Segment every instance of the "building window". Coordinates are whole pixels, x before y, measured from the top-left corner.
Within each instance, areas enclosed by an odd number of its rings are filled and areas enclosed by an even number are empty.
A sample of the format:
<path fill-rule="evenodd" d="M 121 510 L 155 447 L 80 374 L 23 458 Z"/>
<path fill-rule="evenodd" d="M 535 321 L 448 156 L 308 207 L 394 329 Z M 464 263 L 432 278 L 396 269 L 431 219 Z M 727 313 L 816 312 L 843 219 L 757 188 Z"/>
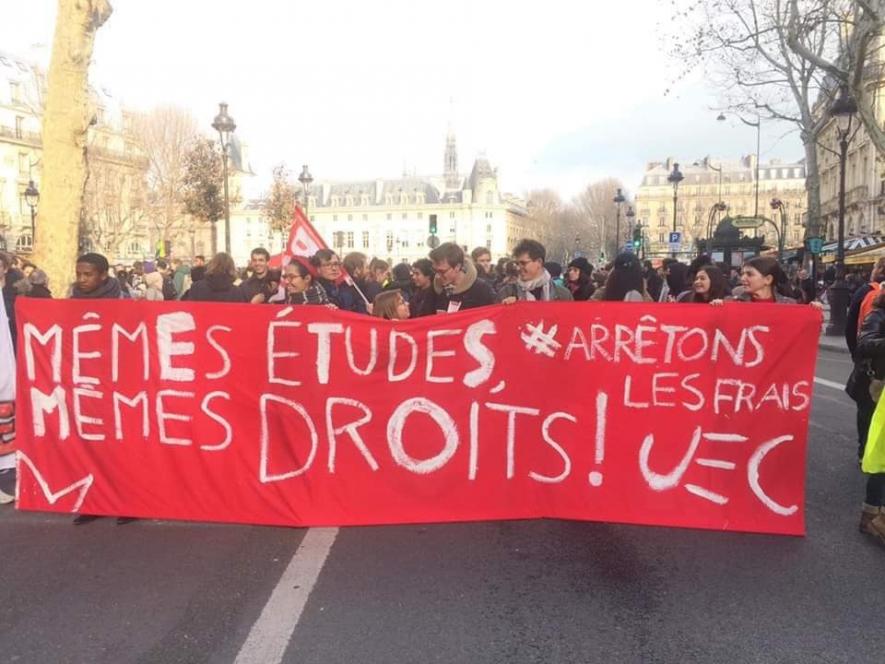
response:
<path fill-rule="evenodd" d="M 21 87 L 19 82 L 15 81 L 10 81 L 10 95 L 12 103 L 17 104 L 21 103 Z"/>
<path fill-rule="evenodd" d="M 385 234 L 385 239 L 386 245 L 390 251 L 394 243 L 394 236 L 392 231 L 387 231 Z"/>
<path fill-rule="evenodd" d="M 16 251 L 25 252 L 30 252 L 33 247 L 33 243 L 32 238 L 30 234 L 23 234 L 18 237 L 16 241 Z"/>
<path fill-rule="evenodd" d="M 368 214 L 363 214 L 362 216 L 362 220 L 364 221 L 368 221 Z"/>
<path fill-rule="evenodd" d="M 419 220 L 424 218 L 423 212 L 418 212 L 417 215 L 417 217 Z"/>
<path fill-rule="evenodd" d="M 450 219 L 455 219 L 456 215 L 457 214 L 453 211 L 450 211 L 449 216 Z"/>
<path fill-rule="evenodd" d="M 367 249 L 369 248 L 370 240 L 370 235 L 368 231 L 363 231 L 362 234 L 362 247 L 363 249 Z"/>
<path fill-rule="evenodd" d="M 352 232 L 347 232 L 346 236 L 347 240 L 347 246 L 350 250 L 354 248 L 354 233 Z"/>
<path fill-rule="evenodd" d="M 492 225 L 488 223 L 486 229 L 488 233 L 491 233 L 492 231 Z"/>
<path fill-rule="evenodd" d="M 338 215 L 336 214 L 335 213 L 332 217 L 332 221 L 335 222 L 339 221 L 338 220 Z"/>
<path fill-rule="evenodd" d="M 665 234 L 663 233 L 659 233 L 658 240 L 659 243 L 663 244 L 665 241 Z"/>
<path fill-rule="evenodd" d="M 15 137 L 19 139 L 23 138 L 23 129 L 24 117 L 20 116 L 15 116 Z"/>
<path fill-rule="evenodd" d="M 454 235 L 456 232 L 456 226 L 453 224 L 451 224 L 450 227 L 450 234 Z"/>
<path fill-rule="evenodd" d="M 493 200 L 493 192 L 489 191 L 490 192 L 486 192 L 485 201 L 487 205 L 492 205 L 494 201 Z"/>
<path fill-rule="evenodd" d="M 347 216 L 347 220 L 349 221 L 353 221 L 353 216 L 352 214 L 348 214 Z"/>
<path fill-rule="evenodd" d="M 18 166 L 20 175 L 27 175 L 29 172 L 29 161 L 27 153 L 19 153 Z"/>

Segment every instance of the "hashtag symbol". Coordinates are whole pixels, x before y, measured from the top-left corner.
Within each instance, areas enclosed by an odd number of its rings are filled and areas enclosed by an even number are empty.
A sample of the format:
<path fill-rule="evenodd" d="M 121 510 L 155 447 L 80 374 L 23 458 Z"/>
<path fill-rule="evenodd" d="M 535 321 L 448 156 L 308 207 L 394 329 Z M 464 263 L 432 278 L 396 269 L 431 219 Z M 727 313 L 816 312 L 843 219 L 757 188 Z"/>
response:
<path fill-rule="evenodd" d="M 561 344 L 555 340 L 555 336 L 558 329 L 558 325 L 552 325 L 546 332 L 544 329 L 544 321 L 542 320 L 537 325 L 529 324 L 526 325 L 526 331 L 521 332 L 521 338 L 526 345 L 526 349 L 548 357 L 555 357 L 555 351 L 561 348 Z"/>

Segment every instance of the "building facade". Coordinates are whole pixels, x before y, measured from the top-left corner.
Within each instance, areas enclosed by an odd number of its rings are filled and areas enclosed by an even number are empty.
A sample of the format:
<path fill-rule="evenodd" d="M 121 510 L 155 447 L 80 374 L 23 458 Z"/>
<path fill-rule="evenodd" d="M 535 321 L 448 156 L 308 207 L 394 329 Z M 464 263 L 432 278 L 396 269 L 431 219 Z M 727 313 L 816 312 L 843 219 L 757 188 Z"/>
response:
<path fill-rule="evenodd" d="M 697 252 L 697 241 L 710 237 L 720 219 L 726 216 L 761 216 L 774 221 L 779 229 L 784 228 L 784 247 L 800 246 L 804 237 L 804 218 L 806 203 L 804 161 L 786 163 L 776 160 L 759 164 L 757 197 L 755 155 L 735 160 L 718 160 L 707 157 L 693 163 L 677 162 L 684 178 L 679 185 L 676 207 L 676 231 L 681 233 L 680 257 L 687 258 Z M 643 224 L 647 255 L 652 256 L 670 256 L 669 234 L 673 229 L 673 185 L 667 180 L 675 161 L 669 157 L 666 161 L 649 163 L 635 197 L 635 221 Z M 756 232 L 765 237 L 765 245 L 777 249 L 778 231 L 767 223 Z M 782 200 L 785 218 L 781 218 L 781 211 L 772 209 L 771 199 Z M 723 212 L 712 210 L 720 200 L 728 208 Z M 629 237 L 629 228 L 624 236 Z M 753 234 L 753 230 L 743 232 Z"/>
<path fill-rule="evenodd" d="M 845 191 L 846 195 L 845 238 L 869 236 L 885 237 L 885 156 L 878 153 L 859 117 L 854 116 L 850 125 L 846 169 Z M 838 91 L 832 80 L 828 80 L 814 109 L 815 115 L 822 124 L 817 139 L 817 155 L 820 178 L 820 190 L 822 225 L 826 240 L 836 240 L 838 231 L 840 178 L 839 135 L 837 121 L 829 115 L 831 100 Z M 880 37 L 875 48 L 870 48 L 871 57 L 866 76 L 874 101 L 873 112 L 880 126 L 885 126 L 885 96 L 881 85 L 885 77 L 885 37 Z"/>
<path fill-rule="evenodd" d="M 450 131 L 447 137 L 442 174 L 435 176 L 405 175 L 401 178 L 343 182 L 335 181 L 315 182 L 308 193 L 308 211 L 312 222 L 327 244 L 342 255 L 355 251 L 385 259 L 392 263 L 409 262 L 425 257 L 431 249 L 428 245 L 432 219 L 436 220 L 436 236 L 440 242 L 455 242 L 467 251 L 480 246 L 488 248 L 495 258 L 507 255 L 521 238 L 530 237 L 545 243 L 549 238 L 549 230 L 530 216 L 525 201 L 500 191 L 497 172 L 483 156 L 476 159 L 469 174 L 459 173 L 455 135 Z"/>

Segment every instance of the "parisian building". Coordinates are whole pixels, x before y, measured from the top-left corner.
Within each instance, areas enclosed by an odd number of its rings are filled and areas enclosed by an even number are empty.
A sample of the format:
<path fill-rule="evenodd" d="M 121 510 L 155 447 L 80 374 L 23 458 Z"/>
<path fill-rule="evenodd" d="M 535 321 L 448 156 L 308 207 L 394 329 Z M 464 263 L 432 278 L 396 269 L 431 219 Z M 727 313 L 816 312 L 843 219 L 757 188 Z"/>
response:
<path fill-rule="evenodd" d="M 528 237 L 548 242 L 550 230 L 530 216 L 524 200 L 500 190 L 497 171 L 484 156 L 476 158 L 469 173 L 460 173 L 455 135 L 450 129 L 446 139 L 442 174 L 429 176 L 407 175 L 394 179 L 379 178 L 370 180 L 314 182 L 308 193 L 308 209 L 311 220 L 328 245 L 342 255 L 355 251 L 394 262 L 410 262 L 428 255 L 432 220 L 436 225 L 436 238 L 441 242 L 454 242 L 468 252 L 477 247 L 487 247 L 494 258 L 508 255 L 518 240 Z"/>
<path fill-rule="evenodd" d="M 726 216 L 760 216 L 769 219 L 784 230 L 784 247 L 801 246 L 804 236 L 804 216 L 806 212 L 805 173 L 804 160 L 789 163 L 776 160 L 760 163 L 758 169 L 758 197 L 756 183 L 756 156 L 752 155 L 735 160 L 721 160 L 709 157 L 693 162 L 677 162 L 684 178 L 678 186 L 676 208 L 676 231 L 681 232 L 681 258 L 687 258 L 697 252 L 697 240 L 708 238 L 715 229 L 720 219 Z M 647 256 L 670 256 L 669 234 L 673 229 L 673 185 L 668 181 L 675 159 L 669 158 L 663 161 L 649 163 L 635 197 L 635 223 L 642 223 Z M 756 231 L 743 231 L 751 234 L 757 232 L 765 237 L 765 245 L 777 249 L 777 231 L 769 224 L 765 224 Z M 783 219 L 780 209 L 772 209 L 771 202 L 775 198 L 783 203 Z M 721 201 L 727 208 L 724 212 L 714 211 L 714 206 Z M 631 229 L 626 229 L 625 238 L 630 236 Z"/>

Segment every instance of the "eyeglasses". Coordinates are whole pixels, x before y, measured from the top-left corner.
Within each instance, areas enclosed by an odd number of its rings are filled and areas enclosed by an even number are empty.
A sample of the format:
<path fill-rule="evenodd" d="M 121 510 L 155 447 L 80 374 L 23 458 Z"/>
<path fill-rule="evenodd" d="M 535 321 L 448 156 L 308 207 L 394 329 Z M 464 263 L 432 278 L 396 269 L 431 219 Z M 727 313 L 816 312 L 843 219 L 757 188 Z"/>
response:
<path fill-rule="evenodd" d="M 326 262 L 328 263 L 323 263 L 322 262 L 321 267 L 336 268 L 340 268 L 342 263 L 338 262 Z"/>
<path fill-rule="evenodd" d="M 525 267 L 532 263 L 537 261 L 530 259 L 526 259 L 528 260 L 519 260 L 515 262 L 521 267 Z"/>
<path fill-rule="evenodd" d="M 440 276 L 444 275 L 455 268 L 452 266 L 448 266 L 444 268 L 438 268 L 434 267 L 433 269 L 434 273 Z"/>

